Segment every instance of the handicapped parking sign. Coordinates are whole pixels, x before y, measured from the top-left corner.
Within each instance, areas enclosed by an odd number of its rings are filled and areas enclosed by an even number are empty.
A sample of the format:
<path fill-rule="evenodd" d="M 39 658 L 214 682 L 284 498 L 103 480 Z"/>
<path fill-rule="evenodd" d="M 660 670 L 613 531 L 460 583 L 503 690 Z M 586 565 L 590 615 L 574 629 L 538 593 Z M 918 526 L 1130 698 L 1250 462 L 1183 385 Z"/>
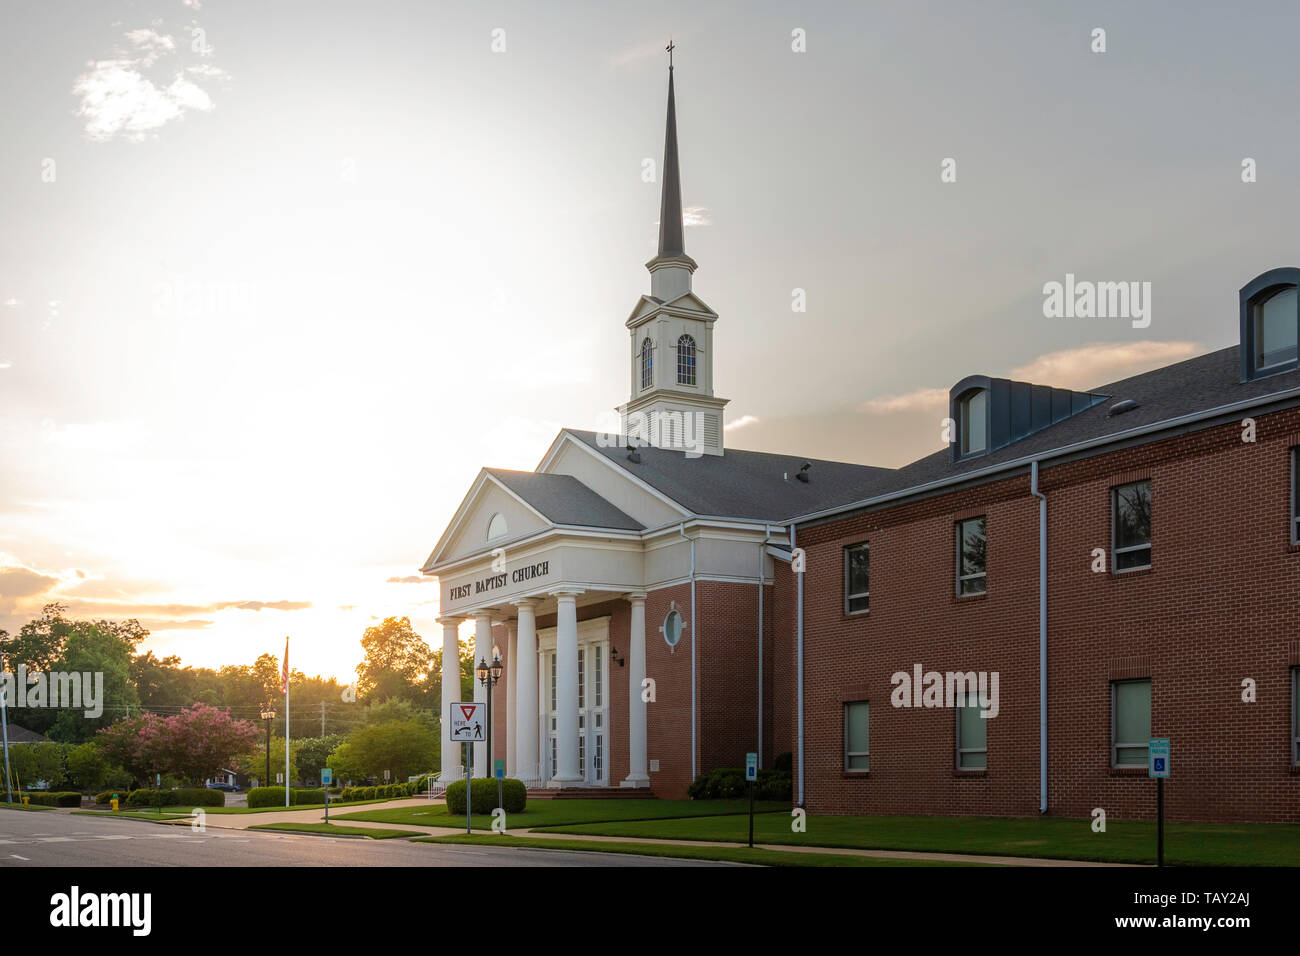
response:
<path fill-rule="evenodd" d="M 1148 769 L 1150 778 L 1169 778 L 1171 774 L 1170 738 L 1150 738 L 1148 744 L 1149 765 Z"/>

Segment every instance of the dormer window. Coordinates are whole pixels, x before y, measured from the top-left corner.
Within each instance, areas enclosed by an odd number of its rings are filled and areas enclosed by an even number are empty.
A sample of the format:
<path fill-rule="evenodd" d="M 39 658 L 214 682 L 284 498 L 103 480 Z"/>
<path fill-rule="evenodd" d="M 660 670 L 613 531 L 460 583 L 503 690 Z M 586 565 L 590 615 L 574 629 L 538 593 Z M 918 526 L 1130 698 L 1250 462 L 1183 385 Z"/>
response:
<path fill-rule="evenodd" d="M 688 334 L 684 334 L 679 337 L 677 344 L 677 383 L 681 385 L 696 386 L 696 346 L 694 338 Z"/>
<path fill-rule="evenodd" d="M 1293 286 L 1278 290 L 1254 306 L 1255 358 L 1257 371 L 1269 370 L 1295 364 L 1297 356 L 1297 289 Z"/>
<path fill-rule="evenodd" d="M 1300 295 L 1296 292 L 1300 282 L 1300 268 L 1273 269 L 1253 280 L 1240 291 L 1242 379 L 1247 380 L 1297 368 L 1297 345 L 1300 338 Z"/>
<path fill-rule="evenodd" d="M 987 430 L 988 420 L 987 389 L 978 389 L 966 393 L 959 401 L 958 406 L 959 418 L 958 423 L 960 456 L 985 452 L 988 442 Z"/>
<path fill-rule="evenodd" d="M 653 348 L 651 340 L 648 336 L 642 341 L 640 352 L 640 375 L 641 389 L 646 389 L 650 387 L 653 381 Z"/>

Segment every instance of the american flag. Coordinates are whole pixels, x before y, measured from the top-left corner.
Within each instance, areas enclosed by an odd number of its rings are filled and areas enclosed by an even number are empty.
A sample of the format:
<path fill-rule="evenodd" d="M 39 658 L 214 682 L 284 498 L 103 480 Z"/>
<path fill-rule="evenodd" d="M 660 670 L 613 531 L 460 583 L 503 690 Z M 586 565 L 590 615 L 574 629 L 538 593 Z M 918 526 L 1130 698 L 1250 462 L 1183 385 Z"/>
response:
<path fill-rule="evenodd" d="M 289 638 L 286 636 L 286 644 L 282 668 L 282 693 L 287 695 L 288 691 L 289 671 Z"/>

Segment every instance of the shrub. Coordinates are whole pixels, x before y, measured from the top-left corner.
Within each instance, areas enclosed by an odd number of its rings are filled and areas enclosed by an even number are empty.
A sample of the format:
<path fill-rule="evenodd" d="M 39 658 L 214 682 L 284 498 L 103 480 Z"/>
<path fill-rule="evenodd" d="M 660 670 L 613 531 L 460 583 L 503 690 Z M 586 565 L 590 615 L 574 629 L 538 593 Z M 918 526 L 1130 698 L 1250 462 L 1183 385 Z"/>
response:
<path fill-rule="evenodd" d="M 474 778 L 471 789 L 473 803 L 472 812 L 481 815 L 491 814 L 498 805 L 498 795 L 497 780 L 493 778 Z M 502 785 L 502 798 L 506 813 L 519 813 L 524 811 L 526 806 L 526 788 L 523 782 L 517 779 L 506 778 L 501 781 Z M 466 811 L 466 801 L 465 796 L 466 782 L 462 779 L 450 783 L 446 790 L 447 811 L 454 815 L 464 815 Z"/>
<path fill-rule="evenodd" d="M 79 807 L 81 803 L 81 795 L 79 791 L 45 791 L 27 793 L 23 794 L 28 797 L 30 805 L 35 805 L 55 807 Z"/>
<path fill-rule="evenodd" d="M 162 790 L 148 789 L 141 789 L 129 792 L 125 800 L 125 806 L 158 808 L 167 806 L 212 807 L 224 806 L 225 801 L 223 792 L 204 788 L 179 788 Z M 113 791 L 105 791 L 108 795 L 104 802 L 108 803 L 112 796 Z M 96 803 L 104 793 L 97 795 Z"/>
<path fill-rule="evenodd" d="M 700 774 L 688 787 L 688 797 L 692 799 L 731 799 L 744 798 L 747 794 L 747 785 L 743 769 L 717 768 L 707 774 Z M 792 796 L 792 777 L 790 773 L 776 770 L 760 769 L 754 790 L 755 800 L 790 800 Z"/>
<path fill-rule="evenodd" d="M 111 804 L 111 798 L 119 791 L 109 790 L 104 790 L 95 795 L 95 804 L 99 806 L 107 806 Z"/>
<path fill-rule="evenodd" d="M 284 806 L 285 790 L 283 786 L 254 787 L 248 791 L 247 804 L 250 808 Z M 289 793 L 290 805 L 323 804 L 325 800 L 325 788 L 292 788 Z"/>
<path fill-rule="evenodd" d="M 778 773 L 793 773 L 793 754 L 789 751 L 776 756 L 773 761 L 772 770 Z"/>

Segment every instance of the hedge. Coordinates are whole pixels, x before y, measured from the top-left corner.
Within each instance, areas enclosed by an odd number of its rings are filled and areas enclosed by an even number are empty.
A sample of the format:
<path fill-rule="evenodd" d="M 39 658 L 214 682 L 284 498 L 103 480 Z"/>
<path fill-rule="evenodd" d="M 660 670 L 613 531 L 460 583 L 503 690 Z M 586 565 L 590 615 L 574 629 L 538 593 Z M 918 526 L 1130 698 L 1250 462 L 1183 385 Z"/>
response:
<path fill-rule="evenodd" d="M 498 791 L 496 778 L 474 778 L 472 785 L 473 814 L 490 815 L 498 805 Z M 501 779 L 504 808 L 507 813 L 519 813 L 524 811 L 526 806 L 526 787 L 521 780 L 510 778 Z M 450 782 L 446 789 L 446 803 L 448 812 L 454 815 L 464 815 L 466 811 L 465 789 L 467 784 L 464 779 Z"/>
<path fill-rule="evenodd" d="M 690 799 L 733 799 L 746 797 L 748 791 L 744 770 L 735 768 L 718 768 L 707 774 L 698 775 L 688 788 L 687 794 Z M 760 769 L 754 789 L 754 797 L 758 800 L 788 801 L 792 799 L 792 774 L 783 771 Z"/>
<path fill-rule="evenodd" d="M 419 777 L 416 781 L 376 786 L 354 786 L 342 788 L 341 799 L 345 801 L 409 798 L 423 792 L 427 785 L 427 780 L 431 775 Z"/>
<path fill-rule="evenodd" d="M 247 795 L 247 804 L 249 808 L 280 806 L 285 805 L 285 789 L 282 785 L 251 788 Z M 289 795 L 290 805 L 324 804 L 325 800 L 325 788 L 292 788 Z"/>
<path fill-rule="evenodd" d="M 29 803 L 35 805 L 58 807 L 79 807 L 81 803 L 81 795 L 79 791 L 41 791 L 39 792 L 25 792 L 21 795 L 28 797 Z"/>
<path fill-rule="evenodd" d="M 116 793 L 120 795 L 120 791 L 110 790 L 104 790 L 95 795 L 95 804 L 99 806 L 107 806 L 111 804 L 111 800 Z"/>
<path fill-rule="evenodd" d="M 220 807 L 225 805 L 224 793 L 206 788 L 180 788 L 168 790 L 144 789 L 134 790 L 127 794 L 125 802 L 126 807 L 144 807 L 159 808 L 169 806 L 182 806 L 201 807 L 205 806 Z M 112 792 L 107 792 L 111 801 Z"/>

